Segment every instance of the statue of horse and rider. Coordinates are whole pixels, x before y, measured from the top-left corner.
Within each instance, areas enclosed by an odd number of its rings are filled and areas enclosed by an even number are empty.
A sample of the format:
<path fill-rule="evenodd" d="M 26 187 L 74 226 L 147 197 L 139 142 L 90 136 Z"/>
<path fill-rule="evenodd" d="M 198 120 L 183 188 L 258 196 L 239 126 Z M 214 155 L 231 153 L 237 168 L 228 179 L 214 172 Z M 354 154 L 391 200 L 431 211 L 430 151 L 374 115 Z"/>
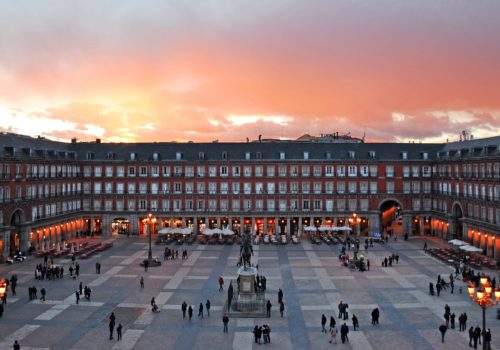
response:
<path fill-rule="evenodd" d="M 251 239 L 249 234 L 247 231 L 244 236 L 242 244 L 240 248 L 240 255 L 243 267 L 246 268 L 251 266 L 251 260 L 250 262 L 251 257 L 253 254 L 253 249 Z"/>

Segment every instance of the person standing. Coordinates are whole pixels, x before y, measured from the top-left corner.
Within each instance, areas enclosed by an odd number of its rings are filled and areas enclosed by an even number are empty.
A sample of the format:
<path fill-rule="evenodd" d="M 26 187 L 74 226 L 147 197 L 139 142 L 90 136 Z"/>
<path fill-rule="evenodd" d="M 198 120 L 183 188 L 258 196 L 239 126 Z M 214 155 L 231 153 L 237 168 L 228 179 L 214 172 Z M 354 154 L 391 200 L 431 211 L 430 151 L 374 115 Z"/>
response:
<path fill-rule="evenodd" d="M 76 292 L 75 290 L 76 304 L 79 304 L 80 296 L 77 290 Z"/>
<path fill-rule="evenodd" d="M 331 337 L 329 343 L 335 342 L 333 343 L 337 344 L 336 335 L 337 337 L 337 331 L 336 327 L 331 327 L 330 330 L 330 335 Z"/>
<path fill-rule="evenodd" d="M 332 328 L 336 328 L 336 322 L 333 316 L 331 316 L 330 319 L 330 325 L 329 323 L 330 331 Z"/>
<path fill-rule="evenodd" d="M 271 317 L 271 311 L 272 305 L 269 299 L 268 300 L 266 304 L 266 315 L 268 318 Z"/>
<path fill-rule="evenodd" d="M 445 324 L 441 324 L 439 327 L 439 330 L 441 334 L 442 339 L 442 343 L 444 343 L 444 340 L 445 334 L 448 328 Z"/>
<path fill-rule="evenodd" d="M 16 339 L 13 345 L 13 349 L 16 350 L 20 350 L 21 348 L 17 340 Z"/>
<path fill-rule="evenodd" d="M 325 328 L 327 320 L 325 315 L 323 313 L 321 319 L 322 333 L 327 333 L 326 328 Z"/>
<path fill-rule="evenodd" d="M 370 271 L 370 261 L 371 260 L 367 259 L 367 270 Z"/>
<path fill-rule="evenodd" d="M 223 316 L 222 320 L 223 324 L 223 331 L 224 333 L 228 333 L 228 326 L 229 318 L 227 314 L 227 313 Z"/>
<path fill-rule="evenodd" d="M 144 280 L 143 276 L 141 276 L 140 281 L 140 288 L 143 289 L 144 289 Z"/>
<path fill-rule="evenodd" d="M 182 313 L 183 317 L 183 319 L 185 319 L 187 307 L 187 304 L 184 300 L 181 306 Z"/>
<path fill-rule="evenodd" d="M 491 350 L 491 342 L 492 338 L 491 331 L 488 327 L 488 330 L 485 332 L 483 341 L 486 349 L 489 350 Z"/>
<path fill-rule="evenodd" d="M 469 346 L 472 347 L 472 343 L 474 340 L 474 327 L 471 326 L 468 331 L 469 337 Z M 476 346 L 477 348 L 477 343 Z"/>
<path fill-rule="evenodd" d="M 109 339 L 111 340 L 113 339 L 113 335 L 115 324 L 115 317 L 114 312 L 112 312 L 109 318 L 109 330 L 110 334 Z"/>
<path fill-rule="evenodd" d="M 211 304 L 209 299 L 208 298 L 205 304 L 207 312 L 207 317 L 211 316 L 210 315 L 210 310 Z"/>
<path fill-rule="evenodd" d="M 83 284 L 81 281 L 79 284 L 79 294 L 82 295 L 83 293 Z"/>
<path fill-rule="evenodd" d="M 188 309 L 188 313 L 189 321 L 191 321 L 193 313 L 193 309 L 191 305 L 190 305 Z"/>
<path fill-rule="evenodd" d="M 285 308 L 283 300 L 280 304 L 280 310 L 279 308 L 281 316 L 282 318 L 283 316 L 283 315 Z"/>
<path fill-rule="evenodd" d="M 120 322 L 119 325 L 118 325 L 116 330 L 117 334 L 117 341 L 120 341 L 122 338 L 122 325 Z"/>
<path fill-rule="evenodd" d="M 46 291 L 44 287 L 42 287 L 41 290 L 41 296 L 40 300 L 45 301 Z M 4 297 L 6 295 L 5 293 Z"/>
<path fill-rule="evenodd" d="M 280 305 L 283 300 L 283 292 L 281 288 L 280 288 L 278 292 L 278 302 Z"/>
<path fill-rule="evenodd" d="M 344 345 L 345 341 L 349 342 L 348 335 L 349 329 L 345 322 L 341 327 L 340 330 L 341 336 L 341 340 Z"/>
<path fill-rule="evenodd" d="M 455 329 L 455 317 L 456 317 L 455 313 L 453 313 L 450 315 L 450 319 L 451 329 Z"/>
<path fill-rule="evenodd" d="M 476 326 L 475 330 L 474 328 L 474 348 L 477 348 L 477 344 L 478 342 L 480 346 L 481 344 L 481 328 L 479 326 Z"/>

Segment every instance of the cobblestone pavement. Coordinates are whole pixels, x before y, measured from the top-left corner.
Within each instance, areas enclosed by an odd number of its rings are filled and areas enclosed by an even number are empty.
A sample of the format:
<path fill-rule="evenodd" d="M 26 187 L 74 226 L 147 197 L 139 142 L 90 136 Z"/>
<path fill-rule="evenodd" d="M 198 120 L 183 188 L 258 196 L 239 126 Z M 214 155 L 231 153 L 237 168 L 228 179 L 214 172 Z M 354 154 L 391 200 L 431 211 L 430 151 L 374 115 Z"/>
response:
<path fill-rule="evenodd" d="M 113 248 L 89 259 L 79 261 L 81 268 L 80 278 L 73 280 L 67 275 L 70 260 L 57 259 L 56 263 L 64 265 L 66 275 L 62 281 L 34 281 L 34 267 L 41 259 L 32 257 L 26 262 L 0 267 L 0 276 L 7 277 L 14 273 L 18 275 L 17 297 L 9 296 L 4 314 L 0 321 L 0 349 L 10 349 L 16 338 L 24 349 L 117 349 L 208 349 L 256 349 L 251 331 L 255 325 L 270 324 L 272 343 L 264 347 L 276 349 L 326 349 L 333 348 L 369 350 L 374 349 L 468 349 L 468 335 L 453 328 L 448 331 L 442 345 L 438 328 L 442 321 L 446 302 L 457 316 L 464 312 L 469 316 L 468 326 L 481 325 L 481 309 L 469 300 L 464 283 L 458 280 L 454 295 L 447 290 L 438 297 L 428 295 L 428 282 L 435 282 L 437 275 L 448 276 L 452 268 L 423 253 L 423 238 L 392 242 L 386 246 L 377 246 L 364 253 L 371 263 L 371 272 L 353 272 L 338 263 L 339 246 L 313 245 L 306 241 L 296 245 L 279 246 L 263 245 L 254 247 L 253 263 L 259 265 L 259 273 L 267 276 L 268 296 L 274 305 L 271 319 L 230 319 L 229 333 L 222 333 L 221 313 L 225 292 L 218 292 L 218 277 L 223 276 L 226 281 L 236 278 L 239 246 L 211 246 L 195 244 L 191 246 L 170 246 L 175 249 L 188 249 L 189 260 L 165 261 L 161 267 L 151 268 L 146 272 L 138 265 L 147 253 L 147 241 L 136 238 L 117 238 Z M 321 333 L 320 319 L 323 312 L 328 318 L 334 314 L 339 326 L 337 305 L 341 300 L 349 304 L 349 316 L 356 315 L 361 323 L 358 331 L 350 330 L 348 344 L 330 344 L 328 335 Z M 487 325 L 493 332 L 493 349 L 500 349 L 500 321 L 495 319 L 496 309 L 487 309 Z M 108 318 L 112 310 L 123 327 L 122 341 L 109 340 Z M 81 299 L 77 306 L 74 293 L 80 281 L 92 288 L 92 302 Z M 28 285 L 47 289 L 47 301 L 28 301 Z M 400 254 L 400 262 L 391 268 L 381 268 L 381 260 L 394 252 Z M 208 299 L 212 302 L 211 316 L 198 319 L 198 305 Z M 194 308 L 193 320 L 182 319 L 180 306 L 184 300 Z M 280 287 L 284 290 L 285 314 L 282 319 L 278 312 L 277 292 Z M 371 326 L 370 313 L 375 306 L 381 310 L 380 326 Z M 153 315 L 149 304 L 153 296 L 162 311 Z M 163 246 L 154 246 L 154 255 L 162 255 Z M 101 262 L 101 275 L 95 274 L 95 262 Z M 141 289 L 139 283 L 140 276 L 144 276 L 145 288 Z M 444 243 L 429 239 L 430 246 Z M 463 286 L 463 295 L 457 290 Z"/>

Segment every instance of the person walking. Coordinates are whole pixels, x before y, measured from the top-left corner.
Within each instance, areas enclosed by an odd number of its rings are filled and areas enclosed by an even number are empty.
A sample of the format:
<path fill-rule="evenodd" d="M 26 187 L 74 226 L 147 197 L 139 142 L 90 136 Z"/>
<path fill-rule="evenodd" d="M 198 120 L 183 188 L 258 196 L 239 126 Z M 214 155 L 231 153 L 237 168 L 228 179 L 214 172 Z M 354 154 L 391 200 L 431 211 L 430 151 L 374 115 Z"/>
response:
<path fill-rule="evenodd" d="M 219 291 L 223 291 L 224 281 L 223 277 L 221 276 L 220 276 L 218 281 L 219 285 Z"/>
<path fill-rule="evenodd" d="M 185 319 L 187 308 L 187 304 L 184 300 L 181 306 L 182 313 L 183 317 L 183 319 Z"/>
<path fill-rule="evenodd" d="M 491 350 L 491 343 L 492 337 L 490 328 L 488 328 L 488 329 L 484 334 L 484 340 L 483 338 L 484 345 L 487 350 Z"/>
<path fill-rule="evenodd" d="M 44 301 L 45 302 L 46 291 L 44 287 L 42 287 L 40 291 L 41 292 L 41 296 L 40 300 Z"/>
<path fill-rule="evenodd" d="M 75 290 L 76 304 L 79 304 L 80 296 L 77 290 L 76 292 Z"/>
<path fill-rule="evenodd" d="M 474 327 L 471 326 L 468 331 L 469 337 L 469 346 L 472 347 L 472 343 L 474 339 Z M 477 343 L 476 346 L 477 348 Z"/>
<path fill-rule="evenodd" d="M 228 313 L 224 314 L 223 319 L 222 317 L 223 327 L 223 333 L 228 333 L 228 326 L 229 318 L 227 314 Z"/>
<path fill-rule="evenodd" d="M 331 329 L 336 327 L 336 322 L 333 316 L 330 317 L 330 323 L 329 325 L 330 331 Z"/>
<path fill-rule="evenodd" d="M 370 261 L 371 260 L 367 259 L 367 264 L 366 262 L 367 268 L 367 270 L 370 271 Z"/>
<path fill-rule="evenodd" d="M 349 342 L 348 335 L 349 329 L 345 322 L 341 327 L 340 330 L 341 336 L 341 340 L 344 345 L 345 341 Z"/>
<path fill-rule="evenodd" d="M 474 344 L 474 348 L 477 348 L 477 344 L 478 342 L 480 346 L 481 344 L 481 328 L 479 326 L 475 326 L 477 327 L 474 330 L 474 339 L 473 337 Z"/>
<path fill-rule="evenodd" d="M 448 328 L 445 324 L 441 324 L 439 327 L 439 330 L 441 334 L 442 339 L 442 343 L 444 343 L 445 334 Z"/>
<path fill-rule="evenodd" d="M 203 312 L 203 304 L 201 301 L 199 305 L 199 311 L 198 315 L 199 319 L 200 317 L 202 318 L 204 317 Z"/>
<path fill-rule="evenodd" d="M 321 319 L 322 333 L 327 333 L 325 326 L 326 326 L 327 319 L 325 315 L 323 313 Z"/>
<path fill-rule="evenodd" d="M 140 281 L 140 288 L 143 289 L 144 289 L 144 280 L 143 276 L 141 276 Z"/>
<path fill-rule="evenodd" d="M 82 295 L 83 293 L 83 284 L 81 281 L 79 284 L 79 294 Z"/>
<path fill-rule="evenodd" d="M 109 330 L 110 334 L 109 339 L 111 340 L 113 339 L 113 335 L 115 324 L 115 317 L 114 312 L 112 312 L 109 318 Z"/>
<path fill-rule="evenodd" d="M 145 272 L 148 272 L 149 262 L 150 261 L 146 259 L 143 261 L 144 267 Z"/>
<path fill-rule="evenodd" d="M 455 317 L 456 317 L 455 313 L 452 313 L 450 316 L 450 321 L 451 329 L 455 329 Z"/>
<path fill-rule="evenodd" d="M 205 305 L 207 312 L 207 317 L 211 316 L 210 315 L 210 310 L 211 304 L 209 299 L 208 298 L 205 304 Z"/>
<path fill-rule="evenodd" d="M 13 346 L 13 350 L 20 350 L 21 348 L 18 342 L 18 340 L 15 340 Z"/>
<path fill-rule="evenodd" d="M 335 342 L 333 343 L 336 344 L 337 344 L 337 331 L 336 327 L 331 327 L 330 330 L 330 339 L 329 343 Z"/>
<path fill-rule="evenodd" d="M 253 330 L 254 338 L 255 343 L 260 344 L 259 339 L 259 326 L 257 325 L 256 324 Z"/>
<path fill-rule="evenodd" d="M 358 327 L 359 329 L 359 322 L 356 316 L 353 313 L 352 319 L 353 325 L 353 329 L 355 332 Z"/>
<path fill-rule="evenodd" d="M 280 305 L 283 300 L 283 292 L 281 288 L 280 288 L 278 292 L 278 302 Z"/>
<path fill-rule="evenodd" d="M 285 308 L 283 300 L 280 304 L 280 310 L 279 308 L 281 316 L 282 318 L 283 316 L 283 315 Z"/>
<path fill-rule="evenodd" d="M 378 325 L 379 321 L 379 310 L 380 309 L 376 308 L 372 311 L 371 315 L 372 317 L 372 325 Z"/>
<path fill-rule="evenodd" d="M 188 313 L 189 321 L 191 321 L 193 313 L 193 309 L 191 305 L 190 305 L 188 309 Z"/>
<path fill-rule="evenodd" d="M 120 341 L 122 338 L 122 325 L 120 322 L 116 329 L 117 335 L 117 341 Z"/>

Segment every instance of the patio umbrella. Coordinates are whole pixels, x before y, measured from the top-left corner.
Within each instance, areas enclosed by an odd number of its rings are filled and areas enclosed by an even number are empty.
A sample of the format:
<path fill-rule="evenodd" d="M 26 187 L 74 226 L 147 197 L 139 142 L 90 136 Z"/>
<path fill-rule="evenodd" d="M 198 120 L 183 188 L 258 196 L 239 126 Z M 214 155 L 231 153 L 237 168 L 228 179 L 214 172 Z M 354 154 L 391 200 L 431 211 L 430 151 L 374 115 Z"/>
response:
<path fill-rule="evenodd" d="M 158 233 L 158 234 L 162 235 L 163 234 L 167 234 L 171 233 L 171 228 L 163 228 L 159 230 Z"/>
<path fill-rule="evenodd" d="M 192 233 L 192 230 L 191 229 L 186 227 L 187 228 L 184 228 L 180 230 L 182 234 L 187 235 Z"/>
<path fill-rule="evenodd" d="M 451 244 L 453 245 L 458 246 L 468 245 L 468 243 L 457 239 L 453 239 L 447 242 Z"/>
<path fill-rule="evenodd" d="M 304 231 L 311 231 L 309 232 L 315 231 L 313 232 L 317 231 L 317 228 L 314 226 L 305 226 L 304 229 Z"/>
<path fill-rule="evenodd" d="M 468 245 L 464 245 L 460 247 L 460 249 L 469 252 L 482 252 L 483 250 L 483 249 Z"/>
<path fill-rule="evenodd" d="M 342 226 L 337 228 L 339 232 L 340 231 L 353 231 L 351 230 L 353 229 L 348 226 Z"/>
<path fill-rule="evenodd" d="M 74 244 L 71 244 L 70 251 L 70 253 L 74 253 Z"/>
<path fill-rule="evenodd" d="M 210 229 L 208 228 L 203 231 L 203 235 L 210 235 L 214 234 L 213 229 Z"/>
<path fill-rule="evenodd" d="M 224 229 L 220 232 L 224 235 L 232 235 L 235 233 L 232 230 L 228 229 Z"/>

